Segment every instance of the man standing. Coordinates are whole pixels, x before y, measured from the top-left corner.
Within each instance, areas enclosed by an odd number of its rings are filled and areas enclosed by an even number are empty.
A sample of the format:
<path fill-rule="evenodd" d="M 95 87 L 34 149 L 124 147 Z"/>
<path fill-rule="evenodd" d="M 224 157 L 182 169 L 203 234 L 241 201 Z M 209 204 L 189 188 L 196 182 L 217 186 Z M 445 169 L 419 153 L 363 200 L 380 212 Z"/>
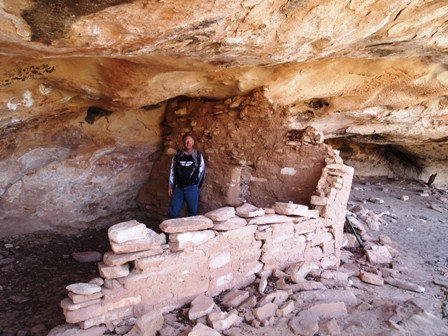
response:
<path fill-rule="evenodd" d="M 171 198 L 168 218 L 177 218 L 183 206 L 184 201 L 186 201 L 188 209 L 189 216 L 197 215 L 199 195 L 199 189 L 203 181 L 205 170 L 205 164 L 201 153 L 194 148 L 194 137 L 187 132 L 182 138 L 184 149 L 176 152 L 172 160 L 170 172 L 168 193 Z"/>

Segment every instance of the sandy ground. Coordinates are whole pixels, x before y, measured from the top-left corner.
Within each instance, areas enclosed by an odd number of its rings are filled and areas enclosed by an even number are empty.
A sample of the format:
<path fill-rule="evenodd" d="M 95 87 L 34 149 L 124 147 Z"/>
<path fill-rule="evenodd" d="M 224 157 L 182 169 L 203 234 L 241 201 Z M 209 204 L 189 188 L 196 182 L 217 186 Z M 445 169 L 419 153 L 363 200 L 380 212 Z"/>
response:
<path fill-rule="evenodd" d="M 401 278 L 425 287 L 425 293 L 407 291 L 387 285 L 377 286 L 362 283 L 356 279 L 350 289 L 359 300 L 360 304 L 350 309 L 348 316 L 338 320 L 342 335 L 446 335 L 448 308 L 448 288 L 439 283 L 448 283 L 448 192 L 435 189 L 418 182 L 389 179 L 357 179 L 354 182 L 348 208 L 359 205 L 381 215 L 382 223 L 380 230 L 367 232 L 374 239 L 384 234 L 391 238 L 393 247 L 399 252 L 392 265 Z M 109 249 L 106 230 L 91 230 L 73 234 L 59 234 L 48 232 L 39 232 L 31 234 L 0 239 L 0 335 L 10 336 L 45 335 L 54 327 L 65 322 L 59 304 L 66 295 L 65 286 L 75 282 L 90 280 L 98 274 L 95 263 L 78 263 L 71 256 L 72 252 L 91 251 L 105 252 Z M 246 324 L 226 331 L 225 335 L 294 335 L 288 325 L 288 319 L 279 319 L 274 325 L 255 329 Z M 182 310 L 168 316 L 160 335 L 178 335 L 191 327 L 182 321 Z M 354 259 L 358 265 L 366 265 L 360 248 L 344 252 L 346 260 Z M 396 314 L 401 317 L 395 326 L 385 322 Z M 293 315 L 298 313 L 303 308 L 299 305 Z M 421 317 L 415 319 L 416 314 Z"/>

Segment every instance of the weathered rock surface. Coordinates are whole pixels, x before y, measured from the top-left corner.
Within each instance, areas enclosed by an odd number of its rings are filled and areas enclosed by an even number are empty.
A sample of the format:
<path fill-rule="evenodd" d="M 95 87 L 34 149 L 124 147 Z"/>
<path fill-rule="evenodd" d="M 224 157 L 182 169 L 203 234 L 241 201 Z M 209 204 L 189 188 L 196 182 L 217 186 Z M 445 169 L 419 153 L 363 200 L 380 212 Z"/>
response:
<path fill-rule="evenodd" d="M 426 180 L 437 173 L 433 185 L 446 185 L 448 177 L 444 169 L 448 157 L 446 111 L 446 33 L 444 27 L 447 10 L 443 2 L 414 1 L 407 3 L 368 0 L 361 5 L 315 0 L 300 4 L 271 1 L 204 4 L 198 1 L 182 2 L 167 1 L 141 5 L 139 1 L 110 1 L 98 4 L 85 1 L 77 7 L 68 1 L 46 7 L 36 2 L 5 0 L 1 9 L 1 57 L 0 130 L 2 145 L 0 153 L 0 205 L 4 213 L 1 220 L 2 234 L 19 233 L 71 225 L 78 227 L 108 224 L 141 215 L 137 205 L 166 214 L 166 170 L 169 160 L 164 154 L 173 153 L 179 140 L 177 133 L 163 140 L 161 120 L 166 110 L 178 119 L 180 130 L 200 133 L 199 145 L 204 146 L 216 186 L 203 189 L 204 200 L 219 195 L 221 204 L 240 205 L 252 189 L 252 199 L 271 195 L 264 186 L 269 174 L 276 174 L 284 184 L 294 175 L 297 179 L 309 166 L 306 161 L 272 162 L 274 169 L 265 169 L 263 160 L 274 161 L 287 147 L 300 143 L 300 132 L 308 126 L 316 127 L 321 135 L 304 137 L 303 144 L 321 143 L 323 137 L 342 150 L 340 155 L 362 175 L 405 176 Z M 201 128 L 203 123 L 180 125 L 192 114 L 188 108 L 179 105 L 175 97 L 210 98 L 200 103 L 219 124 L 235 125 L 232 113 L 242 120 L 252 118 L 252 127 L 234 127 L 228 132 L 214 126 Z M 260 87 L 265 87 L 265 95 L 276 107 L 271 114 L 258 97 L 249 103 L 242 96 Z M 164 179 L 157 180 L 152 168 L 159 157 L 163 162 L 153 168 L 165 173 Z M 149 176 L 155 198 L 145 189 L 136 197 Z M 232 166 L 220 171 L 214 154 Z M 285 195 L 276 201 L 302 201 Z M 266 127 L 264 122 L 276 124 L 276 130 Z M 308 196 L 308 187 L 296 191 Z M 224 188 L 224 176 L 231 177 Z M 166 118 L 168 128 L 175 126 Z M 12 220 L 22 223 L 13 227 Z"/>

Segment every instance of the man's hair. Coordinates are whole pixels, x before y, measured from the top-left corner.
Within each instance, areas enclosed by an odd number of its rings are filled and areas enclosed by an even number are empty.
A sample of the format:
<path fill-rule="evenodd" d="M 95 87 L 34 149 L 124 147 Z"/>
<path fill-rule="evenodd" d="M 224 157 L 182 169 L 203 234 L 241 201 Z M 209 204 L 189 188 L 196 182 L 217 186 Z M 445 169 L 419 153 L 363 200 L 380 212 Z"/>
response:
<path fill-rule="evenodd" d="M 195 142 L 195 139 L 191 133 L 185 133 L 182 137 L 182 141 L 186 141 L 184 140 L 188 137 L 191 137 Z"/>

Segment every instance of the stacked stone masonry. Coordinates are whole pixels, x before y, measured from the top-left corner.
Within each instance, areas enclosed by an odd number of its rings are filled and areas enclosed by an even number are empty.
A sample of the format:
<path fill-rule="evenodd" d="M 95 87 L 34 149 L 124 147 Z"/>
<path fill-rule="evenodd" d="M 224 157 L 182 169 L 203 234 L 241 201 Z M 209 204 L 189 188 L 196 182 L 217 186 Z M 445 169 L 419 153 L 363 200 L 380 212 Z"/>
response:
<path fill-rule="evenodd" d="M 73 284 L 67 287 L 68 295 L 61 303 L 67 323 L 77 324 L 85 329 L 132 317 L 139 317 L 151 312 L 168 312 L 202 296 L 211 297 L 230 289 L 241 288 L 254 282 L 257 276 L 261 278 L 260 283 L 274 272 L 285 269 L 302 261 L 302 269 L 294 271 L 298 278 L 305 268 L 304 276 L 315 267 L 322 269 L 337 269 L 340 262 L 340 249 L 343 243 L 343 229 L 347 204 L 354 172 L 352 168 L 343 164 L 337 152 L 329 149 L 326 164 L 311 201 L 311 207 L 293 203 L 277 202 L 270 208 L 262 208 L 246 203 L 238 207 L 223 207 L 199 216 L 166 220 L 160 224 L 161 234 L 156 233 L 137 221 L 124 222 L 110 227 L 108 233 L 112 251 L 105 253 L 102 261 L 98 265 L 101 279 L 96 278 L 88 284 Z"/>

